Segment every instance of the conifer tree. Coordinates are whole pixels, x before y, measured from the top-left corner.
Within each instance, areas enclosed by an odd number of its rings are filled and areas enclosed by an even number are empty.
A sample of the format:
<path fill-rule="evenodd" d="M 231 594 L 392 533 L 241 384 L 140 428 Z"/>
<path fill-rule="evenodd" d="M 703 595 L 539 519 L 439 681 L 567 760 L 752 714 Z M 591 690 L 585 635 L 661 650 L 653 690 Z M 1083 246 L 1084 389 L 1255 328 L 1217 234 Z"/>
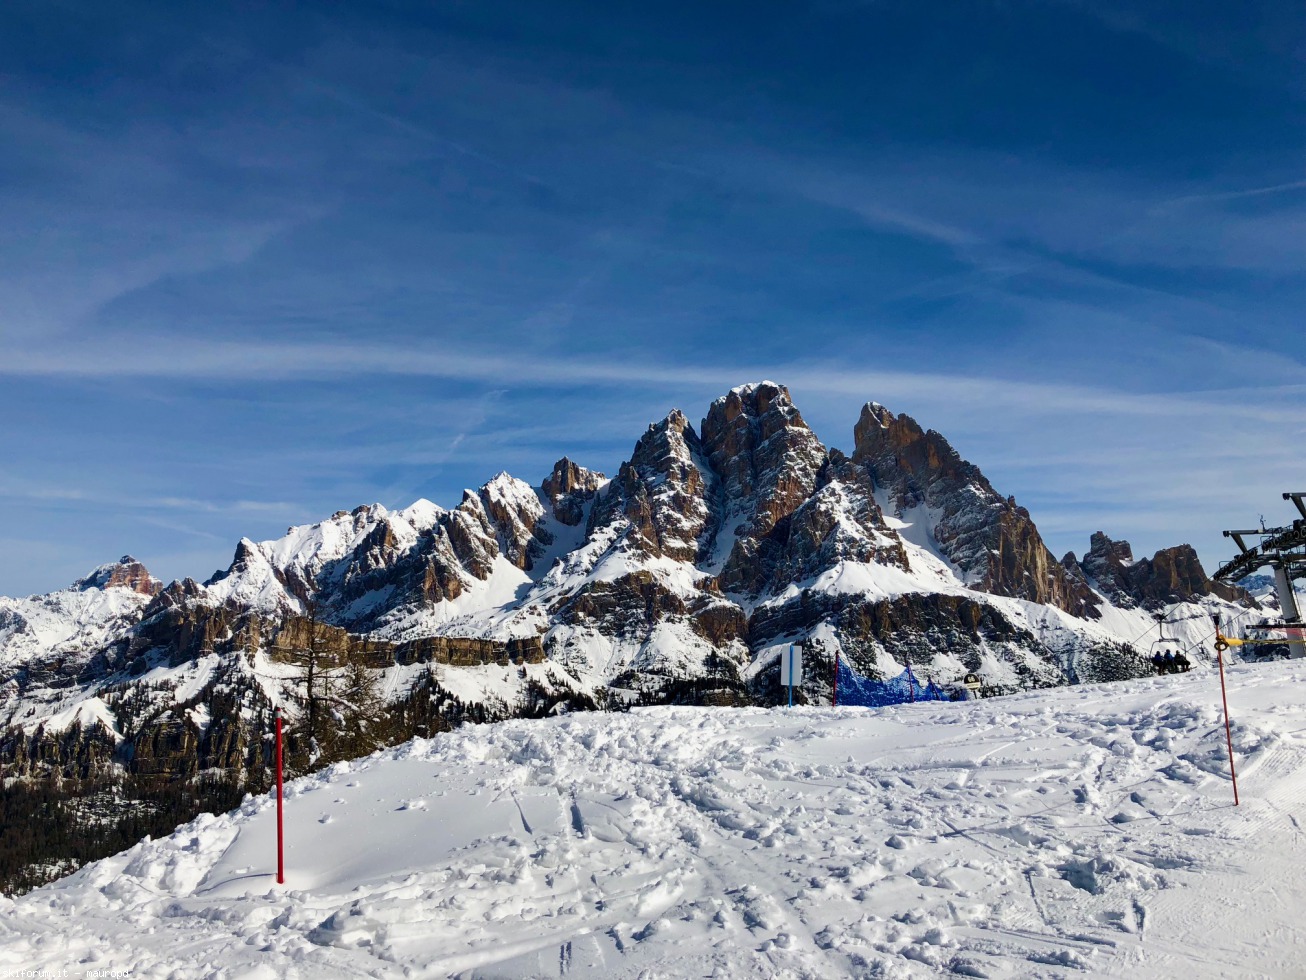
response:
<path fill-rule="evenodd" d="M 301 708 L 301 718 L 298 724 L 296 762 L 310 769 L 332 761 L 365 755 L 388 743 L 391 735 L 388 711 L 379 691 L 375 672 L 367 666 L 361 655 L 333 640 L 331 628 L 319 620 L 316 604 L 308 602 L 305 619 L 307 636 L 284 657 L 296 669 L 292 679 Z"/>

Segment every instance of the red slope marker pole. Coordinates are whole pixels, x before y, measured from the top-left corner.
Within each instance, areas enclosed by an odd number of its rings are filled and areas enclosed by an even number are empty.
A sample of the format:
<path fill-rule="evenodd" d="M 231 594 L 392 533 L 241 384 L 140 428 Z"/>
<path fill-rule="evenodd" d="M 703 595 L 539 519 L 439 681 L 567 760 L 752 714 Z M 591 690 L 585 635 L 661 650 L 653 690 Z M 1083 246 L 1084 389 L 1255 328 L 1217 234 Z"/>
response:
<path fill-rule="evenodd" d="M 281 707 L 276 707 L 275 714 L 276 790 L 277 812 L 277 884 L 284 884 L 284 843 L 283 820 L 283 762 L 282 739 L 282 716 Z"/>

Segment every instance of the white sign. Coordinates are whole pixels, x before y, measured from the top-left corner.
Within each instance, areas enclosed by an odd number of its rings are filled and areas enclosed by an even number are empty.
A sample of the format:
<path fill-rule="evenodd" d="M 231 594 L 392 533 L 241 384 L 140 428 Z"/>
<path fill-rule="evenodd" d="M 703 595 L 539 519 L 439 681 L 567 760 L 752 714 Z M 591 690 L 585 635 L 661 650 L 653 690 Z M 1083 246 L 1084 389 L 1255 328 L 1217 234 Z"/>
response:
<path fill-rule="evenodd" d="M 800 686 L 802 677 L 802 647 L 797 645 L 790 645 L 781 654 L 780 662 L 781 678 L 781 685 L 788 687 Z"/>

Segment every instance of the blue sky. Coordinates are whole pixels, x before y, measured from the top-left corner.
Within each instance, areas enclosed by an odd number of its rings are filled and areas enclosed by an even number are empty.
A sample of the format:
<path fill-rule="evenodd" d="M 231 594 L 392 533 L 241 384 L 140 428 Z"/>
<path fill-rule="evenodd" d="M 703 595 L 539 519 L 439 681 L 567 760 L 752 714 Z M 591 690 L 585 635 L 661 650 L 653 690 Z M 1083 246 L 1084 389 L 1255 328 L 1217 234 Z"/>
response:
<path fill-rule="evenodd" d="M 1306 488 L 1306 22 L 1294 2 L 1115 2 L 556 4 L 490 2 L 321 4 L 294 11 L 221 4 L 70 4 L 16 0 L 0 12 L 0 594 L 52 590 L 128 551 L 165 579 L 226 567 L 238 537 L 264 538 L 366 501 L 401 507 L 422 495 L 447 506 L 503 468 L 536 484 L 561 454 L 612 473 L 647 424 L 679 406 L 695 419 L 731 385 L 767 377 L 783 382 L 823 440 L 848 451 L 860 404 L 875 399 L 940 431 L 1031 511 L 1054 552 L 1083 551 L 1094 529 L 1130 539 L 1139 553 L 1188 540 L 1210 565 L 1230 555 L 1221 528 L 1291 516 L 1279 492 Z"/>

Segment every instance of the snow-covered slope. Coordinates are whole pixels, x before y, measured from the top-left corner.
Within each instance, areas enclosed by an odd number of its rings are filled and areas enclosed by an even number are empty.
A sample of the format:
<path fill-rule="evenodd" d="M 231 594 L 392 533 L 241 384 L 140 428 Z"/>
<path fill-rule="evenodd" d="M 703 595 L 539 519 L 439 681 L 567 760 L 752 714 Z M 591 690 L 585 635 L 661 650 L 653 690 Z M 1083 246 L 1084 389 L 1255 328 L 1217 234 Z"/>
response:
<path fill-rule="evenodd" d="M 1232 667 L 1229 679 L 1243 805 L 1232 807 L 1216 676 L 1197 674 L 1032 693 L 995 701 L 867 709 L 650 709 L 471 727 L 330 768 L 287 787 L 287 885 L 274 885 L 275 835 L 271 800 L 255 798 L 228 816 L 202 816 L 167 839 L 146 842 L 14 902 L 0 900 L 0 964 L 32 970 L 128 970 L 133 977 L 686 977 L 1122 977 L 1132 979 L 1301 976 L 1299 911 L 1306 892 L 1296 816 L 1306 797 L 1306 662 Z"/>

